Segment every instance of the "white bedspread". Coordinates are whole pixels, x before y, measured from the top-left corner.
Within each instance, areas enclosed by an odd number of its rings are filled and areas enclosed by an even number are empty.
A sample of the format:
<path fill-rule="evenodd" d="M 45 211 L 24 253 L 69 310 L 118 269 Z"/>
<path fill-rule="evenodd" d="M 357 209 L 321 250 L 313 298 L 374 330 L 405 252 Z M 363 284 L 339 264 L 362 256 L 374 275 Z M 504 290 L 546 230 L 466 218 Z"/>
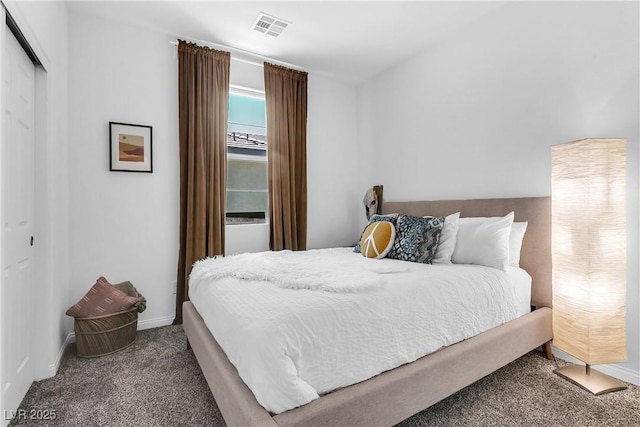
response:
<path fill-rule="evenodd" d="M 370 260 L 399 266 L 380 269 L 381 275 L 373 269 L 367 272 L 379 276 L 375 286 L 359 287 L 357 292 L 329 292 L 307 289 L 288 289 L 261 280 L 247 280 L 229 276 L 208 280 L 200 269 L 215 269 L 216 260 L 208 260 L 195 266 L 190 281 L 189 297 L 212 333 L 260 404 L 274 414 L 305 404 L 332 390 L 365 380 L 380 373 L 415 360 L 440 348 L 463 340 L 513 319 L 524 312 L 518 305 L 516 288 L 508 273 L 492 268 L 470 265 L 429 265 L 390 260 Z M 345 258 L 361 266 L 364 258 L 349 248 L 333 248 L 306 252 L 308 256 L 317 255 L 322 268 L 330 270 L 344 264 Z"/>

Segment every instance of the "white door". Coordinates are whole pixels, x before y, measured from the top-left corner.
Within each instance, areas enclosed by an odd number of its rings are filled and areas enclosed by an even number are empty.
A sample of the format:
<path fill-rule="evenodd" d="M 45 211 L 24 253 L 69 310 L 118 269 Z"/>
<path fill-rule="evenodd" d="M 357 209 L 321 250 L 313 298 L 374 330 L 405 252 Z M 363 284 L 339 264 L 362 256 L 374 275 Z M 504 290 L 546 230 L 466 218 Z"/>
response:
<path fill-rule="evenodd" d="M 1 269 L 2 366 L 3 419 L 17 408 L 34 379 L 34 365 L 32 347 L 34 291 L 33 286 L 33 258 L 34 178 L 34 127 L 35 67 L 8 28 L 4 25 L 5 37 L 2 76 L 2 109 L 3 115 L 1 149 L 2 196 L 1 233 L 2 250 Z"/>

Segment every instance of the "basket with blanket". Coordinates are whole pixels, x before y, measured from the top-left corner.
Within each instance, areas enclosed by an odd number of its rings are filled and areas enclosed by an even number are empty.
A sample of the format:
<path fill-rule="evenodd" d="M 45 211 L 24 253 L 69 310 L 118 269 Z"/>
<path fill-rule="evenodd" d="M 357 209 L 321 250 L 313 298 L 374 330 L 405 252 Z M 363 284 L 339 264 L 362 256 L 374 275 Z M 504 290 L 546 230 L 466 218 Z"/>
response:
<path fill-rule="evenodd" d="M 80 357 L 95 357 L 107 355 L 127 347 L 133 343 L 136 337 L 138 314 L 146 310 L 146 300 L 129 281 L 112 285 L 104 277 L 100 277 L 84 297 L 66 311 L 67 315 L 74 317 L 74 324 L 77 352 Z"/>

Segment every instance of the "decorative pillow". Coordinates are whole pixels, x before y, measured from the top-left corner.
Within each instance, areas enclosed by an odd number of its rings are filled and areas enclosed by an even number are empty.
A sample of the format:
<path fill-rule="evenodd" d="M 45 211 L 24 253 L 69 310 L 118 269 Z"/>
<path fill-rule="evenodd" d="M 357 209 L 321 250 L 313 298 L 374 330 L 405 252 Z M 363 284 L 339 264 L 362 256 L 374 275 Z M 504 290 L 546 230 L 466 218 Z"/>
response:
<path fill-rule="evenodd" d="M 395 226 L 397 222 L 398 216 L 397 212 L 392 214 L 382 215 L 376 214 L 371 217 L 367 226 L 375 222 L 382 221 L 386 221 L 390 222 Z M 360 241 L 366 229 L 366 226 L 361 234 L 360 239 L 356 245 L 354 249 L 354 253 L 361 253 L 361 248 Z"/>
<path fill-rule="evenodd" d="M 134 307 L 139 302 L 138 298 L 128 296 L 127 294 L 112 286 L 104 277 L 100 277 L 84 297 L 66 311 L 67 315 L 78 318 L 92 317 L 106 315 L 128 310 Z"/>
<path fill-rule="evenodd" d="M 407 261 L 423 263 L 431 263 L 437 248 L 444 221 L 444 217 L 434 218 L 424 218 L 405 215 L 401 215 L 398 219 L 396 227 L 396 237 L 391 249 L 386 257 Z"/>
<path fill-rule="evenodd" d="M 435 264 L 451 264 L 451 260 L 456 244 L 456 238 L 458 230 L 458 226 L 460 211 L 445 217 L 444 223 L 437 248 L 432 262 Z"/>
<path fill-rule="evenodd" d="M 378 221 L 368 225 L 365 230 L 360 241 L 361 253 L 364 257 L 379 259 L 384 258 L 390 250 L 394 242 L 396 232 L 395 225 L 388 221 Z"/>
<path fill-rule="evenodd" d="M 509 244 L 509 265 L 512 266 L 519 267 L 520 256 L 523 240 L 528 224 L 528 222 L 513 222 L 511 230 Z"/>
<path fill-rule="evenodd" d="M 452 258 L 452 263 L 482 265 L 500 269 L 504 271 L 509 264 L 509 241 L 514 214 L 512 211 L 504 217 L 475 217 L 459 219 L 456 243 Z"/>

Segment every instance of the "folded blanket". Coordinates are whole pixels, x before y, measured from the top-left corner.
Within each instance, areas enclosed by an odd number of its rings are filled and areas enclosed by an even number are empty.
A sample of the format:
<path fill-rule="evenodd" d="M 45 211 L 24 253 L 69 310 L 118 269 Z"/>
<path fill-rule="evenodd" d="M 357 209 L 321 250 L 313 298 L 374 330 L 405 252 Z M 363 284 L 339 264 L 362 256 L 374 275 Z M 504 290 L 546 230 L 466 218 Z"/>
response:
<path fill-rule="evenodd" d="M 328 250 L 290 251 L 280 251 L 238 254 L 226 257 L 208 258 L 195 263 L 189 280 L 204 279 L 218 279 L 228 277 L 247 280 L 268 282 L 283 288 L 312 290 L 330 292 L 359 292 L 381 285 L 384 281 L 382 274 L 407 270 L 395 260 L 378 260 L 366 258 L 354 253 L 345 254 L 344 251 Z"/>
<path fill-rule="evenodd" d="M 139 313 L 142 313 L 146 308 L 146 298 L 141 294 L 137 290 L 131 283 L 130 281 L 127 281 L 120 283 L 112 285 L 129 296 L 138 298 L 139 302 L 136 305 Z"/>

